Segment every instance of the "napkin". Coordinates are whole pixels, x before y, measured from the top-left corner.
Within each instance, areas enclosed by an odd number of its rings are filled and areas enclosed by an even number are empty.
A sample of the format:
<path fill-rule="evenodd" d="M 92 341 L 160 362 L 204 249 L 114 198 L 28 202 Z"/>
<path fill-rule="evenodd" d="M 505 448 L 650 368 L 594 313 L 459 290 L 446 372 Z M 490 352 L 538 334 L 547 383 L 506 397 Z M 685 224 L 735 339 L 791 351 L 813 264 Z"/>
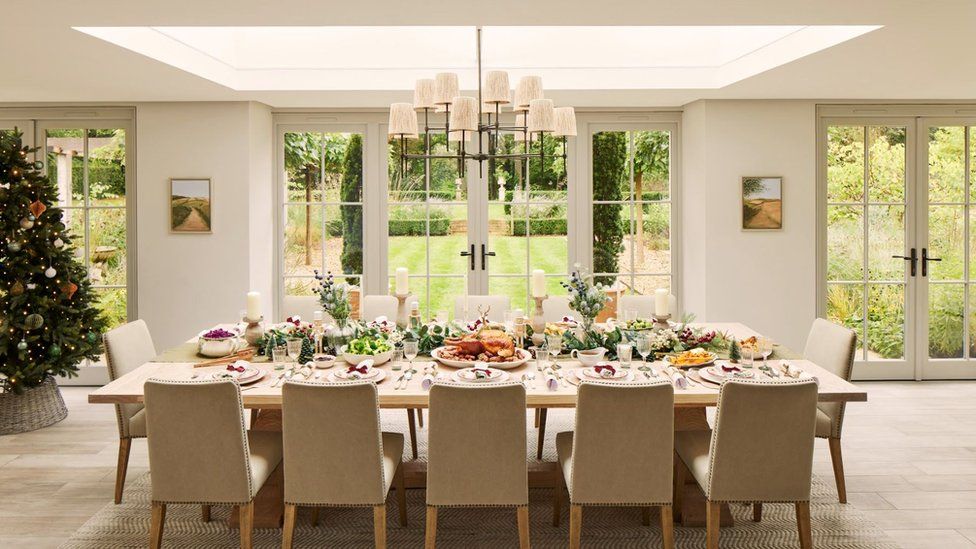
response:
<path fill-rule="evenodd" d="M 349 366 L 346 372 L 349 379 L 361 379 L 368 374 L 373 365 L 373 359 L 367 359 L 354 366 Z"/>
<path fill-rule="evenodd" d="M 688 388 L 688 381 L 683 372 L 673 367 L 669 367 L 664 370 L 666 375 L 670 378 L 675 388 L 684 390 Z"/>
<path fill-rule="evenodd" d="M 783 362 L 781 365 L 784 375 L 790 378 L 802 380 L 810 379 L 814 380 L 819 385 L 819 379 L 811 374 L 787 362 Z"/>
<path fill-rule="evenodd" d="M 250 365 L 250 363 L 244 360 L 237 360 L 232 363 L 228 365 L 226 369 L 229 371 L 235 371 L 239 373 L 243 373 Z"/>
<path fill-rule="evenodd" d="M 553 391 L 558 390 L 559 384 L 558 378 L 554 374 L 550 373 L 546 375 L 546 386 L 548 390 Z"/>
<path fill-rule="evenodd" d="M 436 375 L 433 373 L 429 372 L 422 377 L 421 386 L 423 390 L 429 390 L 434 383 L 440 379 L 441 375 Z"/>
<path fill-rule="evenodd" d="M 601 363 L 594 366 L 594 370 L 600 377 L 605 378 L 613 378 L 616 373 L 616 369 L 608 363 Z"/>
<path fill-rule="evenodd" d="M 472 372 L 476 379 L 490 379 L 492 372 L 489 368 L 479 368 L 475 367 L 477 368 L 472 368 Z"/>

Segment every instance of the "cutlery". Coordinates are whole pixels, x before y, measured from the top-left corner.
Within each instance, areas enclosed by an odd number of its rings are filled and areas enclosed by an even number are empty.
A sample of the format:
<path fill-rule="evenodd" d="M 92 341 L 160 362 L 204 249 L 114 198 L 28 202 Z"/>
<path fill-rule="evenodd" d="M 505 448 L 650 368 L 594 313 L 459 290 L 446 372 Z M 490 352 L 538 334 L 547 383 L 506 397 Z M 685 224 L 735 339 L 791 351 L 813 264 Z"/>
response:
<path fill-rule="evenodd" d="M 405 378 L 405 374 L 401 374 L 396 380 L 394 384 L 394 390 L 396 390 L 400 389 L 401 384 L 404 380 Z"/>
<path fill-rule="evenodd" d="M 413 376 L 413 372 L 412 370 L 408 370 L 405 374 L 405 380 L 403 388 L 403 390 L 405 390 L 409 384 Z"/>
<path fill-rule="evenodd" d="M 524 375 L 532 382 L 533 389 L 534 388 L 538 388 L 536 380 L 536 376 L 535 373 L 531 371 Z"/>

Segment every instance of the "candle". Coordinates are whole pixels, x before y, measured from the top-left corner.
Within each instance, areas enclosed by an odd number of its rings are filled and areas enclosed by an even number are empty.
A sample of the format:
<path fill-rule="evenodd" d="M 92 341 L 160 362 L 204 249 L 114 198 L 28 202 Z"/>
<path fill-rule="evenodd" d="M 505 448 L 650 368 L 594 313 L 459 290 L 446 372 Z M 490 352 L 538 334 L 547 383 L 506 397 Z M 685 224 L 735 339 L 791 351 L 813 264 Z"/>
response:
<path fill-rule="evenodd" d="M 544 297 L 546 294 L 546 288 L 545 271 L 536 268 L 532 273 L 532 297 Z"/>
<path fill-rule="evenodd" d="M 313 312 L 313 320 L 316 321 L 322 321 L 323 319 L 323 311 L 319 310 Z"/>
<path fill-rule="evenodd" d="M 258 321 L 261 317 L 261 302 L 260 293 L 255 291 L 251 291 L 247 293 L 246 310 L 247 320 Z"/>
<path fill-rule="evenodd" d="M 408 269 L 404 267 L 398 267 L 395 272 L 395 295 L 402 296 L 407 295 L 409 291 L 408 286 Z"/>
<path fill-rule="evenodd" d="M 661 288 L 655 290 L 655 315 L 661 317 L 669 315 L 669 295 L 668 290 Z"/>

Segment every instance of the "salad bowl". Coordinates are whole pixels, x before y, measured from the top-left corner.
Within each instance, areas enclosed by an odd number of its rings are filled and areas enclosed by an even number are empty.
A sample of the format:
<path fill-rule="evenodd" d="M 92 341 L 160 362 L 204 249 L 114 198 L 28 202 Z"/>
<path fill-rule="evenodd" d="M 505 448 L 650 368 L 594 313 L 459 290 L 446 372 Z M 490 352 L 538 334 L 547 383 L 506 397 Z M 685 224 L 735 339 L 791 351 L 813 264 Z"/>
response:
<path fill-rule="evenodd" d="M 372 359 L 374 365 L 378 366 L 387 362 L 392 358 L 393 352 L 393 347 L 385 339 L 366 336 L 351 340 L 348 344 L 340 348 L 340 354 L 343 360 L 352 365 L 356 365 L 367 359 Z"/>

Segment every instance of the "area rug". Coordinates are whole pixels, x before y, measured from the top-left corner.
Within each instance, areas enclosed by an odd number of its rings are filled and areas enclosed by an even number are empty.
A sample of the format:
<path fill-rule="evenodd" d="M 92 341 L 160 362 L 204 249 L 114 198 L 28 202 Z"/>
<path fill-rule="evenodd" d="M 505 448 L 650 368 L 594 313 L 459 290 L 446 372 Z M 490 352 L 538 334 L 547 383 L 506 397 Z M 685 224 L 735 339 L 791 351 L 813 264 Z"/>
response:
<path fill-rule="evenodd" d="M 62 548 L 126 548 L 145 547 L 148 542 L 150 481 L 148 473 L 127 484 L 123 505 L 115 505 L 110 502 L 75 533 Z M 897 545 L 853 506 L 838 504 L 832 484 L 816 476 L 813 481 L 811 509 L 814 547 L 818 549 L 897 549 Z M 443 509 L 438 516 L 438 547 L 471 549 L 517 547 L 518 539 L 514 509 Z M 651 527 L 643 526 L 639 508 L 586 507 L 583 513 L 582 546 L 589 548 L 644 548 L 662 546 L 657 516 L 653 516 Z M 736 525 L 721 530 L 722 548 L 774 549 L 799 547 L 793 505 L 766 504 L 761 524 L 752 522 L 751 506 L 732 505 Z M 323 509 L 318 527 L 311 527 L 311 509 L 300 509 L 294 547 L 302 548 L 321 547 L 362 548 L 372 547 L 372 509 Z M 199 505 L 168 505 L 163 542 L 164 547 L 197 548 L 231 548 L 239 546 L 238 532 L 225 526 L 231 508 L 214 508 L 212 522 L 201 522 Z M 566 548 L 568 537 L 568 505 L 563 504 L 563 516 L 559 527 L 552 526 L 552 489 L 531 489 L 530 494 L 530 528 L 532 545 L 537 548 Z M 388 546 L 392 548 L 415 548 L 424 546 L 424 490 L 408 490 L 408 527 L 398 526 L 395 496 L 388 500 Z M 553 436 L 556 432 L 570 430 L 573 422 L 572 410 L 550 410 L 544 459 L 554 460 Z M 705 529 L 679 527 L 674 530 L 676 547 L 699 548 L 705 545 Z M 257 548 L 280 548 L 280 530 L 255 530 L 254 542 Z M 383 429 L 406 432 L 406 414 L 402 411 L 384 410 Z M 534 453 L 536 432 L 529 419 L 529 453 Z M 422 460 L 424 456 L 426 429 L 421 429 L 418 438 Z M 405 454 L 409 454 L 409 438 Z"/>

